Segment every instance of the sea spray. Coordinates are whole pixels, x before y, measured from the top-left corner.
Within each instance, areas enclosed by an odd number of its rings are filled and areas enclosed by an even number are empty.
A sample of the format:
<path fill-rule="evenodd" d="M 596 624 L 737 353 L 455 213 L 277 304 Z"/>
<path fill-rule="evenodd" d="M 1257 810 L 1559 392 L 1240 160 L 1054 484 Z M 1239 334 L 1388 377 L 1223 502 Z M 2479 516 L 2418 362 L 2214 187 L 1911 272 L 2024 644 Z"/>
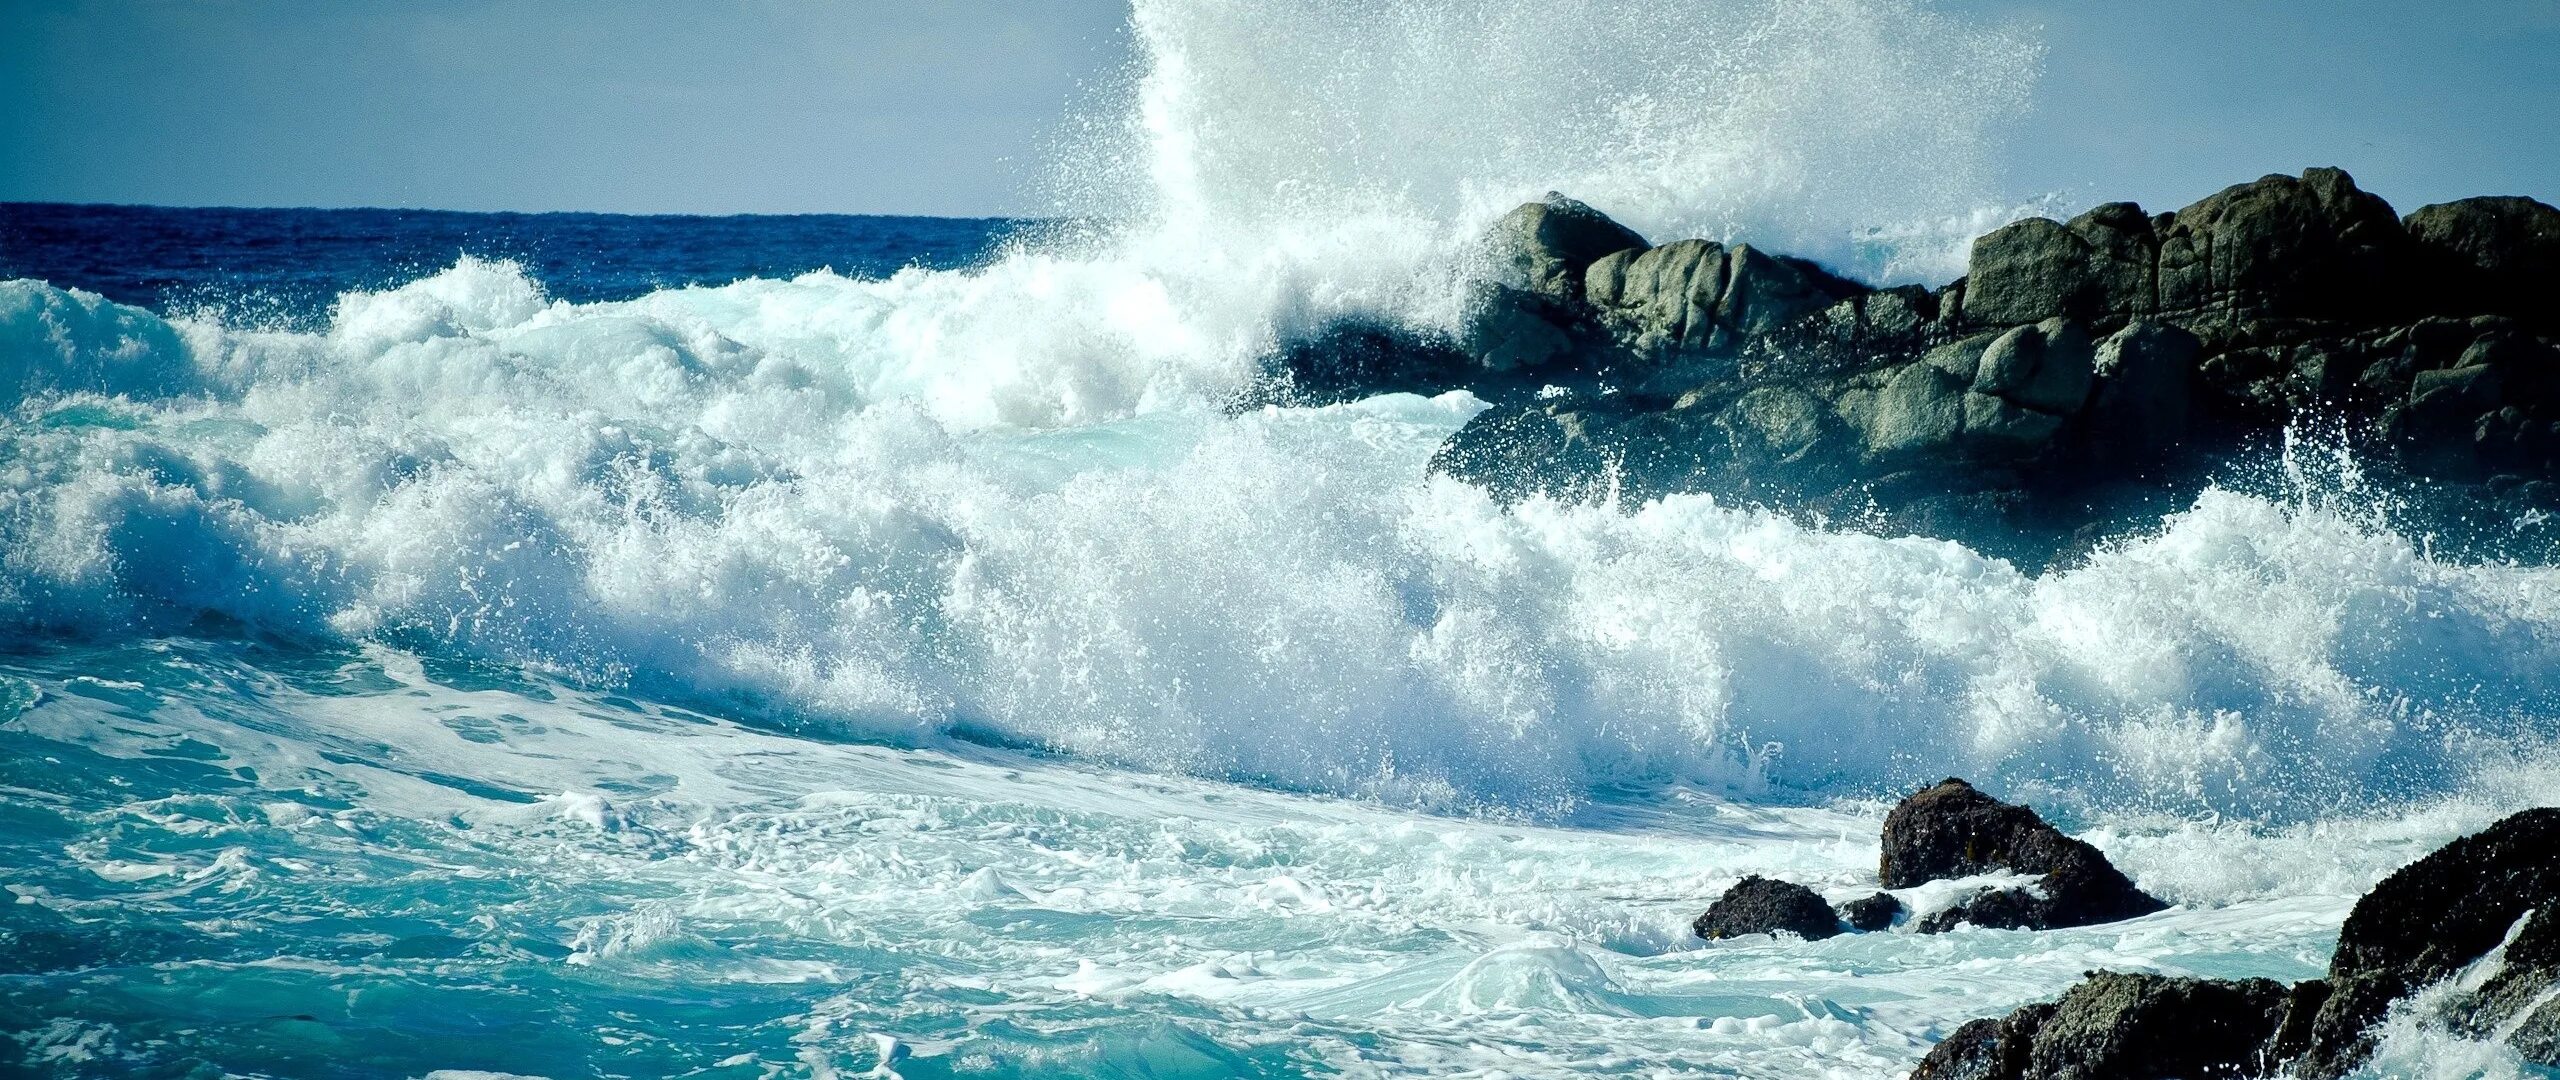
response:
<path fill-rule="evenodd" d="M 511 267 L 472 262 L 391 293 L 350 295 L 325 335 L 233 331 L 122 310 L 95 324 L 107 342 L 187 340 L 182 364 L 194 378 L 155 394 L 104 399 L 44 387 L 88 376 L 42 363 L 47 338 L 5 345 L 40 361 L 12 426 L 0 599 L 19 628 L 183 627 L 207 616 L 286 636 L 383 642 L 699 702 L 814 731 L 916 744 L 957 735 L 1055 748 L 1123 764 L 1441 805 L 1553 810 L 1617 786 L 1689 783 L 1767 795 L 1879 792 L 1951 772 L 2094 806 L 2225 811 L 2281 820 L 2372 800 L 2446 791 L 2548 737 L 2560 654 L 2560 580 L 2550 568 L 2441 558 L 2379 520 L 2312 498 L 2221 490 L 2074 567 L 2037 576 L 1942 541 L 1865 534 L 1686 495 L 1644 505 L 1498 504 L 1422 467 L 1435 446 L 1479 407 L 1464 394 L 1227 416 L 1200 403 L 1061 428 L 967 423 L 934 403 L 1011 375 L 899 368 L 866 311 L 895 323 L 928 298 L 992 287 L 984 274 L 753 282 L 591 306 L 548 302 Z M 17 282 L 20 301 L 60 307 L 69 294 Z"/>

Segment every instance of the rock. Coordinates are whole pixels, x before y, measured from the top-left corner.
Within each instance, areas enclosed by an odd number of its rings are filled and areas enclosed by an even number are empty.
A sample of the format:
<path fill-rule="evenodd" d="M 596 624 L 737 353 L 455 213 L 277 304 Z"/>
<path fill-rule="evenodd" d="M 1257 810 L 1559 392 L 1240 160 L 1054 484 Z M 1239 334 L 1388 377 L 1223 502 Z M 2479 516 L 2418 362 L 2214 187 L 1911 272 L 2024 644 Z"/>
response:
<path fill-rule="evenodd" d="M 1685 358 L 1730 354 L 1746 340 L 1789 326 L 1866 289 L 1828 273 L 1808 261 L 1767 254 L 1746 244 L 1726 245 L 1693 238 L 1642 250 L 1622 251 L 1594 262 L 1585 278 L 1584 295 L 1614 338 L 1656 367 L 1675 366 Z"/>
<path fill-rule="evenodd" d="M 1750 875 L 1726 891 L 1692 926 L 1697 937 L 1713 940 L 1753 934 L 1793 933 L 1809 941 L 1826 939 L 1840 932 L 1838 915 L 1821 896 L 1803 885 Z"/>
<path fill-rule="evenodd" d="M 2462 981 L 2431 1002 L 2435 1011 L 2425 1018 L 2468 1038 L 2503 1038 L 2531 1063 L 2560 1068 L 2560 870 L 2560 807 L 2521 812 L 2440 849 L 2387 877 L 2357 903 L 2343 926 L 2327 977 L 2285 987 L 2265 980 L 2221 981 L 2095 972 L 2053 1004 L 2027 1006 L 2002 1019 L 1973 1021 L 1944 1039 L 1911 1075 L 1936 1080 L 2290 1075 L 2308 1080 L 2333 1080 L 2351 1073 L 2372 1054 L 2374 1024 L 2409 995 L 2459 976 Z"/>
<path fill-rule="evenodd" d="M 2088 337 L 2075 322 L 2055 317 L 2034 325 L 2016 328 L 1991 341 L 1979 359 L 1972 391 L 2000 398 L 2023 408 L 2054 415 L 2075 414 L 2086 402 L 2094 376 L 2094 349 Z"/>
<path fill-rule="evenodd" d="M 2508 948 L 2505 969 L 2478 993 L 2457 999 L 2454 1023 L 2475 1030 L 2493 1030 L 2560 977 L 2560 922 L 2543 915 L 2560 909 L 2560 807 L 2522 812 L 2452 843 L 2390 875 L 2359 900 L 2342 926 L 2328 975 L 2335 988 L 2315 1019 L 2311 1050 L 2298 1069 L 2307 1077 L 2341 1077 L 2371 1052 L 2370 1026 L 2397 1000 L 2464 970 L 2518 933 Z M 2549 1034 L 2560 1019 L 2547 1010 L 2534 1014 L 2518 1049 L 2542 1053 L 2544 1062 L 2557 1065 Z M 2517 981 L 2537 988 L 2531 995 L 2513 992 Z M 2538 914 L 2532 924 L 2517 925 L 2530 911 Z"/>
<path fill-rule="evenodd" d="M 1900 901 L 1889 893 L 1878 892 L 1866 897 L 1851 901 L 1839 908 L 1843 919 L 1851 928 L 1863 932 L 1873 932 L 1888 929 L 1894 920 L 1904 909 Z"/>
<path fill-rule="evenodd" d="M 2410 306 L 2401 285 L 2408 268 L 2409 234 L 2386 202 L 2360 190 L 2343 170 L 2311 169 L 2298 178 L 2279 175 L 2232 187 L 2170 215 L 2148 219 L 2133 203 L 2107 203 L 2063 224 L 2040 218 L 2017 222 L 1977 239 L 1970 257 L 1962 311 L 1973 325 L 2018 325 L 2058 317 L 2108 321 L 2163 313 L 2195 317 L 2362 318 Z M 2439 215 L 2445 233 L 2483 237 L 2468 246 L 2479 251 L 2539 250 L 2511 236 L 2530 235 L 2540 219 L 2502 210 L 2473 209 Z"/>
<path fill-rule="evenodd" d="M 1481 487 L 1508 505 L 1541 494 L 1569 502 L 1598 496 L 1620 458 L 1616 439 L 1595 438 L 1595 429 L 1608 427 L 1577 407 L 1577 401 L 1500 404 L 1473 417 L 1436 450 L 1428 466 L 1429 472 L 1448 475 Z"/>
<path fill-rule="evenodd" d="M 1963 311 L 1968 320 L 1978 325 L 2010 325 L 2034 323 L 2057 317 L 2086 319 L 2147 314 L 2157 310 L 2155 276 L 2159 245 L 2151 220 L 2135 204 L 2110 202 L 2064 224 L 2041 218 L 2021 220 L 1977 239 L 1970 255 Z"/>
<path fill-rule="evenodd" d="M 1564 366 L 1578 350 L 1576 328 L 1580 318 L 1571 307 L 1541 293 L 1508 285 L 1482 284 L 1468 294 L 1460 346 L 1483 371 L 1506 374 L 1537 372 Z"/>
<path fill-rule="evenodd" d="M 2233 982 L 2096 971 L 2049 1006 L 2029 1006 L 2000 1021 L 1976 1021 L 1961 1028 L 1931 1052 L 1912 1076 L 1932 1080 L 2019 1080 L 2057 1078 L 2076 1080 L 2195 1080 L 2262 1075 L 2260 1051 L 2273 1041 L 2285 1017 L 2291 991 L 2282 984 L 2262 979 Z"/>
<path fill-rule="evenodd" d="M 1932 1048 L 1911 1075 L 1911 1080 L 2019 1080 L 2027 1076 L 2034 1034 L 2057 1008 L 2053 1003 L 2027 1005 L 2002 1018 L 1974 1020 L 1962 1026 Z"/>
<path fill-rule="evenodd" d="M 1883 832 L 1879 875 L 1886 888 L 1906 888 L 1931 881 L 2007 871 L 2040 876 L 2034 892 L 2015 890 L 1988 893 L 1968 903 L 1980 917 L 2006 927 L 2042 929 L 2087 925 L 2136 917 L 2160 910 L 2167 905 L 2137 888 L 2094 847 L 2061 833 L 2026 807 L 2009 804 L 1982 793 L 1960 779 L 1950 779 L 1903 800 L 1887 817 Z"/>
<path fill-rule="evenodd" d="M 1875 461 L 1954 454 L 1966 425 L 1965 398 L 1970 380 L 1930 363 L 1919 361 L 1879 374 L 1877 387 L 1854 387 L 1840 396 L 1840 414 L 1861 433 L 1868 459 Z"/>
<path fill-rule="evenodd" d="M 2094 391 L 2087 416 L 2092 452 L 2122 464 L 2179 444 L 2186 438 L 2193 381 L 2201 344 L 2194 335 L 2171 324 L 2138 318 L 2097 345 L 2093 359 Z"/>
<path fill-rule="evenodd" d="M 2265 318 L 2370 320 L 2411 306 L 2398 278 L 2409 249 L 2407 233 L 2386 201 L 2360 190 L 2343 170 L 2315 167 L 2296 177 L 2274 175 L 2227 189 L 2181 210 L 2159 228 L 2158 311 L 2210 319 Z"/>
<path fill-rule="evenodd" d="M 1586 204 L 1552 192 L 1540 201 L 1525 203 L 1499 218 L 1489 230 L 1485 243 L 1504 285 L 1520 288 L 1555 302 L 1569 305 L 1580 301 L 1583 276 L 1593 262 L 1616 251 L 1646 248 L 1645 239 Z"/>
<path fill-rule="evenodd" d="M 2541 321 L 2546 325 L 2560 324 L 2560 313 L 2553 312 L 2552 283 L 2560 277 L 2560 209 L 2525 197 L 2480 197 L 2423 207 L 2404 218 L 2404 226 L 2418 252 L 2423 270 L 2438 277 L 2429 297 L 2436 309 L 2448 314 L 2499 313 Z"/>
<path fill-rule="evenodd" d="M 1253 408 L 1268 404 L 1298 406 L 1332 404 L 1392 392 L 1431 394 L 1482 382 L 1470 356 L 1442 338 L 1382 323 L 1355 320 L 1334 324 L 1310 336 L 1287 341 L 1261 362 L 1262 375 L 1234 402 L 1237 407 Z"/>

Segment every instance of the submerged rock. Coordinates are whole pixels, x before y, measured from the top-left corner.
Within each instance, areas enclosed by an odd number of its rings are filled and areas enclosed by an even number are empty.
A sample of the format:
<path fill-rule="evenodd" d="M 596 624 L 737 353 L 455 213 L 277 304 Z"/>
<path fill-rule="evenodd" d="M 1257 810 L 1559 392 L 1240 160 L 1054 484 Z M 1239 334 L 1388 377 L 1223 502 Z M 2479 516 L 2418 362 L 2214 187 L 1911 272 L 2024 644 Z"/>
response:
<path fill-rule="evenodd" d="M 1821 896 L 1803 885 L 1752 875 L 1733 886 L 1692 924 L 1696 936 L 1711 940 L 1754 934 L 1792 933 L 1809 941 L 1829 938 L 1840 933 L 1839 916 Z"/>
<path fill-rule="evenodd" d="M 2167 905 L 2139 889 L 2091 845 L 2065 835 L 2026 807 L 2002 802 L 1953 777 L 1905 799 L 1889 813 L 1883 831 L 1879 874 L 1886 888 L 1903 888 L 1938 880 L 2004 872 L 2037 875 L 2035 888 L 1986 891 L 1922 922 L 1923 933 L 1944 930 L 1963 923 L 2001 928 L 2041 929 L 2080 926 L 2137 917 L 2163 909 Z"/>
<path fill-rule="evenodd" d="M 1863 932 L 1873 932 L 1887 929 L 1904 909 L 1900 901 L 1889 893 L 1879 892 L 1850 902 L 1839 908 L 1843 919 L 1851 928 Z"/>

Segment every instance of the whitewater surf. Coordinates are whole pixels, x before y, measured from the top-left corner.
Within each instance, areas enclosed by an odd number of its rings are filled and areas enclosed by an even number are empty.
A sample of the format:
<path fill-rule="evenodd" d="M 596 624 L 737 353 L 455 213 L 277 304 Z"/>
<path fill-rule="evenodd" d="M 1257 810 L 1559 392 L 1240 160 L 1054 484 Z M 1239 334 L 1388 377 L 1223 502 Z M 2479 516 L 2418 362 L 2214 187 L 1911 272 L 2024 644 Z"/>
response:
<path fill-rule="evenodd" d="M 1996 196 L 1997 136 L 2037 74 L 2033 38 L 1894 0 L 1697 5 L 1322 3 L 1289 15 L 1140 0 L 1131 25 L 1143 61 L 1066 131 L 1052 188 L 1075 217 L 916 243 L 884 234 L 791 239 L 761 277 L 574 288 L 488 250 L 300 302 L 218 279 L 181 300 L 121 303 L 75 281 L 0 281 L 0 936 L 0 1056 L 37 1075 L 1042 1076 L 1900 1076 L 1959 1024 L 2053 996 L 2094 968 L 2291 981 L 2319 976 L 2355 898 L 2396 867 L 2520 808 L 2560 803 L 2560 567 L 2447 549 L 2333 441 L 2306 430 L 2187 504 L 2047 569 L 1960 545 L 1700 495 L 1511 503 L 1427 466 L 1487 401 L 1464 389 L 1309 407 L 1235 407 L 1273 346 L 1348 316 L 1447 332 L 1461 319 L 1485 224 L 1521 201 L 1565 189 L 1649 235 L 1748 239 L 1877 285 L 1954 277 L 1974 234 L 2041 207 Z M 2069 929 L 1699 941 L 1690 920 L 1744 875 L 1784 876 L 1839 902 L 1876 891 L 1877 829 L 1894 799 L 1951 774 L 2037 807 L 2172 906 L 2134 921 Z M 2400 1019 L 2367 1071 L 2541 1075 L 2509 1049 Z M 896 270 L 824 256 L 860 242 Z"/>

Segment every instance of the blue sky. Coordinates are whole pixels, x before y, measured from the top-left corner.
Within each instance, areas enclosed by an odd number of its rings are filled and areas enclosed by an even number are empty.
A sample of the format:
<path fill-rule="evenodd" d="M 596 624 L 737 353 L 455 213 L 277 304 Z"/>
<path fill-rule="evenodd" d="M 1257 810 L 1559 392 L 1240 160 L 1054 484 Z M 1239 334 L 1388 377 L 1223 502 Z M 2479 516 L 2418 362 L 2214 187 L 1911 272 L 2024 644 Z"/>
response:
<path fill-rule="evenodd" d="M 1025 192 L 1071 98 L 1125 63 L 1121 0 L 415 0 L 0 0 L 0 199 L 247 205 L 370 205 L 673 212 L 820 211 L 985 215 L 1035 207 Z M 2036 25 L 2049 50 L 2037 108 L 2010 133 L 2011 193 L 2059 192 L 2068 204 L 2122 197 L 2168 208 L 2264 172 L 2339 163 L 2404 208 L 2471 193 L 2524 193 L 2560 202 L 2560 0 L 1940 0 L 1937 6 L 1968 17 Z"/>

